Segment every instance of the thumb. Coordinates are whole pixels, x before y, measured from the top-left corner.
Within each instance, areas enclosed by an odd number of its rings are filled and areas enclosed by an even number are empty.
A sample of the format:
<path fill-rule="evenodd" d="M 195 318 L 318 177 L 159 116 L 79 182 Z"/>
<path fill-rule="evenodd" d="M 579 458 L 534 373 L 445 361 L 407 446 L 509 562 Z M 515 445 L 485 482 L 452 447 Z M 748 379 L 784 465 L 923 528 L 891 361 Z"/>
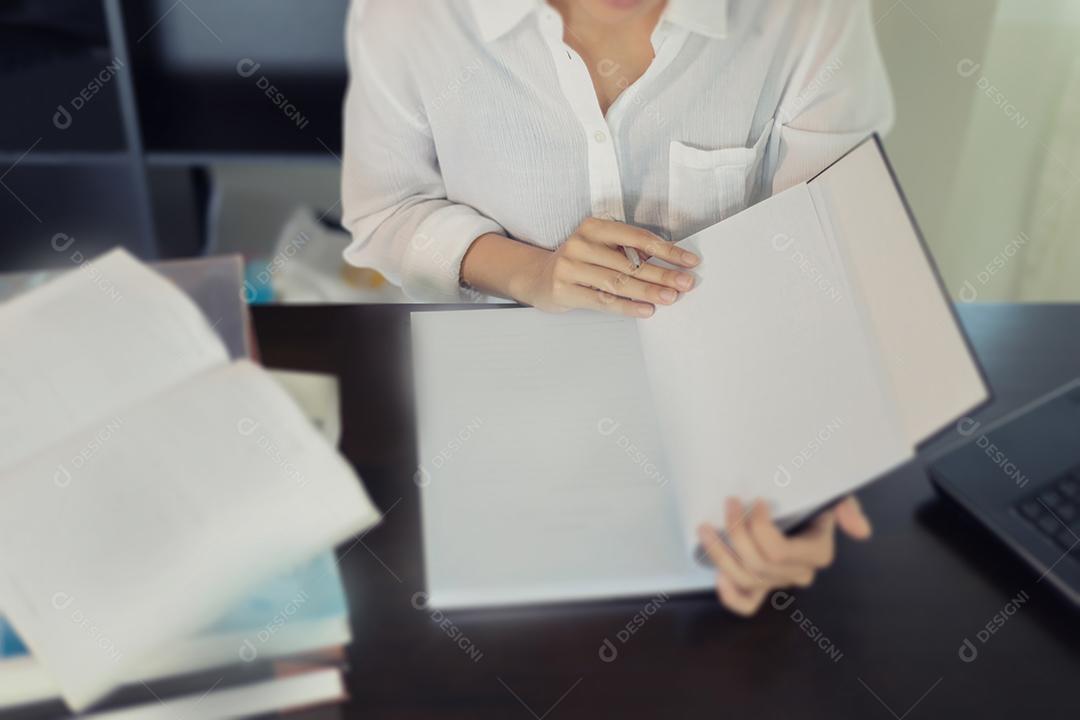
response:
<path fill-rule="evenodd" d="M 849 496 L 837 506 L 834 511 L 838 525 L 847 535 L 857 540 L 868 540 L 872 534 L 872 527 L 859 502 L 855 496 Z"/>

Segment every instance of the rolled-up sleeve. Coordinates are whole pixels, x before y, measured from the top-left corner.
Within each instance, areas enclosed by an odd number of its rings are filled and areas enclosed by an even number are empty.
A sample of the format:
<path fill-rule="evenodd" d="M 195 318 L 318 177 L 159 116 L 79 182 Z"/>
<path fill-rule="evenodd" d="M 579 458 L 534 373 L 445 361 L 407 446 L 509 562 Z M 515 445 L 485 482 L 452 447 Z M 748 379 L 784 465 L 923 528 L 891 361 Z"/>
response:
<path fill-rule="evenodd" d="M 771 190 L 778 193 L 814 176 L 872 133 L 886 134 L 892 127 L 895 111 L 891 88 L 878 44 L 869 0 L 826 0 L 813 28 L 805 51 L 793 69 L 790 82 L 777 111 L 773 140 L 770 144 Z"/>
<path fill-rule="evenodd" d="M 367 42 L 379 29 L 365 26 L 365 1 L 355 0 L 350 10 L 346 31 L 350 77 L 345 103 L 342 190 L 343 225 L 352 233 L 352 242 L 343 254 L 348 264 L 376 269 L 401 288 L 413 300 L 425 302 L 467 302 L 484 298 L 461 287 L 460 266 L 465 253 L 476 238 L 488 233 L 504 233 L 500 225 L 469 206 L 449 201 L 440 171 L 434 140 L 423 112 L 419 92 L 403 68 L 402 57 L 379 57 L 385 44 Z"/>

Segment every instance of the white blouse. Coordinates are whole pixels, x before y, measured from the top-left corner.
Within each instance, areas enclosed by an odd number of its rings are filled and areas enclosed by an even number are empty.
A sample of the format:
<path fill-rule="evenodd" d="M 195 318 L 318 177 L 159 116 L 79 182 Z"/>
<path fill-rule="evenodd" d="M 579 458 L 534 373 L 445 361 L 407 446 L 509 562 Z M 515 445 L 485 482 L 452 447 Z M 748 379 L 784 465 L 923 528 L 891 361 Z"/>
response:
<path fill-rule="evenodd" d="M 344 255 L 350 264 L 378 269 L 416 301 L 459 302 L 477 299 L 459 284 L 460 261 L 475 238 L 492 231 L 553 250 L 588 216 L 615 218 L 679 240 L 817 173 L 872 132 L 886 133 L 893 118 L 892 98 L 876 40 L 868 0 L 670 0 L 652 38 L 656 58 L 642 77 L 625 89 L 603 116 L 585 62 L 565 42 L 561 15 L 543 0 L 354 0 L 346 29 L 351 77 L 345 107 L 345 146 L 343 164 L 343 222 L 354 238 Z M 617 64 L 600 62 L 599 72 L 619 74 Z"/>

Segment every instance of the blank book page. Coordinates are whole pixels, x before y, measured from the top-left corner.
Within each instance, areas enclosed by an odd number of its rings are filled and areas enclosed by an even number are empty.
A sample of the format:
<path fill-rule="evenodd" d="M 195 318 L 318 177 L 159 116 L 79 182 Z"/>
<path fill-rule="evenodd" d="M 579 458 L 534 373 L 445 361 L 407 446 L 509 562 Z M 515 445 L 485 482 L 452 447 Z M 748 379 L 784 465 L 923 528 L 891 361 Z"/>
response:
<path fill-rule="evenodd" d="M 426 574 L 431 604 L 442 607 L 491 605 L 610 597 L 711 587 L 713 574 L 695 565 L 681 542 L 671 477 L 663 455 L 634 322 L 592 314 L 545 315 L 531 308 L 413 313 L 412 318 L 419 426 L 419 469 L 415 477 L 421 486 Z"/>

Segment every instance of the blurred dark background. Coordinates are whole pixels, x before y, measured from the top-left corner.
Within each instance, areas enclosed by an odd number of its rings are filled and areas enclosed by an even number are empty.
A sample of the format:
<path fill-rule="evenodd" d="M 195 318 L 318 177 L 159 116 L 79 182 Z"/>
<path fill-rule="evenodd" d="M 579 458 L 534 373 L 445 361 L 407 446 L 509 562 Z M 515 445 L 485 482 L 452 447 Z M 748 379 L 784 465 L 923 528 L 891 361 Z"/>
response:
<path fill-rule="evenodd" d="M 277 208 L 276 194 L 292 200 L 285 212 L 308 206 L 331 229 L 337 216 L 337 170 L 341 149 L 341 105 L 346 83 L 343 29 L 348 0 L 11 0 L 0 0 L 0 95 L 7 101 L 0 117 L 0 272 L 63 266 L 70 260 L 55 249 L 57 234 L 74 239 L 74 247 L 88 257 L 119 243 L 146 258 L 169 258 L 240 250 L 251 258 L 271 252 L 288 215 L 222 240 L 223 202 L 232 194 L 242 206 L 246 192 Z M 271 188 L 248 188 L 244 178 L 265 178 L 268 172 L 286 180 Z M 247 201 L 246 215 L 258 215 Z"/>
<path fill-rule="evenodd" d="M 341 103 L 347 79 L 343 36 L 348 0 L 0 0 L 0 274 L 69 265 L 71 248 L 89 256 L 120 243 L 146 259 L 242 252 L 254 279 L 303 232 L 315 249 L 260 291 L 259 300 L 393 301 L 401 298 L 379 278 L 342 268 L 338 253 L 348 237 L 337 227 L 342 133 Z M 897 125 L 885 143 L 951 291 L 962 300 L 1079 300 L 1080 281 L 1080 3 L 1074 0 L 872 0 L 877 29 L 897 100 Z"/>

